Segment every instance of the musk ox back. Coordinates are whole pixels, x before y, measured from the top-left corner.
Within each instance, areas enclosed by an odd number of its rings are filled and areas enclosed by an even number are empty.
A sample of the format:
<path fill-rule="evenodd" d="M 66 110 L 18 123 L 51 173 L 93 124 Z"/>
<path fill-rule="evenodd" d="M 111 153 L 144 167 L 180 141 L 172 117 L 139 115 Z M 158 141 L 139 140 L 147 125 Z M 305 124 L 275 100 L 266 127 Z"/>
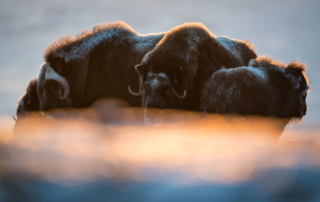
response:
<path fill-rule="evenodd" d="M 129 89 L 132 94 L 142 96 L 142 107 L 147 108 L 151 107 L 156 108 L 168 108 L 194 110 L 199 110 L 200 91 L 205 80 L 214 72 L 218 70 L 223 66 L 228 68 L 247 65 L 250 59 L 256 58 L 256 54 L 249 44 L 245 42 L 231 39 L 224 37 L 215 37 L 204 25 L 197 23 L 188 23 L 176 27 L 166 33 L 162 39 L 153 50 L 147 53 L 141 62 L 136 68 L 140 76 L 140 91 L 136 93 Z"/>
<path fill-rule="evenodd" d="M 129 26 L 122 22 L 117 22 L 95 26 L 92 31 L 84 31 L 75 37 L 65 36 L 48 46 L 44 53 L 45 62 L 40 69 L 38 91 L 40 99 L 40 110 L 45 110 L 55 108 L 74 107 L 72 108 L 87 107 L 100 98 L 113 97 L 121 98 L 133 106 L 140 106 L 140 99 L 131 96 L 127 89 L 128 85 L 132 86 L 132 90 L 138 90 L 139 84 L 134 65 L 141 61 L 146 52 L 150 51 L 161 39 L 164 34 L 162 33 L 157 34 L 141 35 L 135 31 Z"/>
<path fill-rule="evenodd" d="M 214 73 L 204 86 L 201 98 L 201 107 L 203 111 L 208 112 L 227 114 L 255 115 L 270 116 L 274 116 L 287 119 L 296 118 L 300 119 L 305 115 L 307 110 L 306 99 L 307 93 L 310 88 L 308 84 L 308 80 L 304 73 L 305 71 L 305 65 L 294 61 L 285 66 L 266 57 L 260 57 L 260 58 L 252 60 L 248 66 L 229 69 L 222 69 Z"/>

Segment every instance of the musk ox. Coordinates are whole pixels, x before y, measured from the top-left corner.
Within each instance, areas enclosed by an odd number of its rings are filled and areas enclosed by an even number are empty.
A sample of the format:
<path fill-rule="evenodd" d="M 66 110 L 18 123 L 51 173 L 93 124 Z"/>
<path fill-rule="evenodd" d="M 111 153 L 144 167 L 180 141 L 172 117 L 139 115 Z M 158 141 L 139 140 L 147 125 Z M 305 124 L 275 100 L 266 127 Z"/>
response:
<path fill-rule="evenodd" d="M 73 107 L 71 108 L 89 107 L 92 103 L 101 98 L 112 97 L 120 98 L 126 101 L 133 106 L 139 106 L 141 102 L 139 98 L 133 97 L 128 91 L 128 84 L 133 90 L 138 91 L 139 87 L 139 81 L 136 75 L 134 65 L 140 62 L 144 55 L 153 48 L 161 39 L 165 33 L 141 35 L 135 31 L 129 26 L 122 22 L 111 23 L 98 25 L 91 31 L 84 31 L 75 37 L 65 36 L 52 43 L 44 52 L 45 63 L 41 66 L 38 81 L 38 94 L 40 101 L 40 110 L 45 110 L 57 108 Z"/>
<path fill-rule="evenodd" d="M 31 113 L 39 110 L 39 106 L 40 102 L 37 92 L 37 88 L 38 80 L 39 79 L 35 78 L 34 79 L 30 81 L 26 89 L 26 91 L 24 95 L 20 97 L 18 101 L 17 102 L 17 109 L 16 116 L 17 114 L 17 119 L 13 118 L 17 121 L 18 120 L 20 120 L 27 116 Z"/>
<path fill-rule="evenodd" d="M 267 57 L 260 57 L 250 61 L 249 66 L 245 66 L 231 69 L 222 69 L 212 74 L 211 78 L 206 82 L 202 91 L 201 102 L 201 107 L 203 111 L 208 112 L 227 114 L 255 115 L 270 116 L 275 116 L 281 118 L 290 119 L 295 118 L 300 119 L 305 115 L 307 110 L 306 99 L 307 93 L 310 88 L 308 84 L 308 80 L 305 74 L 305 65 L 294 61 L 286 66 Z"/>
<path fill-rule="evenodd" d="M 199 23 L 187 23 L 182 25 L 178 26 L 167 32 L 155 48 L 146 54 L 140 64 L 135 66 L 140 76 L 140 91 L 136 93 L 129 86 L 129 91 L 134 95 L 142 97 L 142 108 L 168 108 L 194 110 L 199 110 L 200 91 L 203 87 L 203 83 L 210 77 L 212 73 L 218 70 L 223 66 L 227 68 L 248 65 L 250 59 L 256 58 L 255 52 L 247 42 L 236 40 L 225 37 L 217 37 L 210 32 L 205 26 Z"/>

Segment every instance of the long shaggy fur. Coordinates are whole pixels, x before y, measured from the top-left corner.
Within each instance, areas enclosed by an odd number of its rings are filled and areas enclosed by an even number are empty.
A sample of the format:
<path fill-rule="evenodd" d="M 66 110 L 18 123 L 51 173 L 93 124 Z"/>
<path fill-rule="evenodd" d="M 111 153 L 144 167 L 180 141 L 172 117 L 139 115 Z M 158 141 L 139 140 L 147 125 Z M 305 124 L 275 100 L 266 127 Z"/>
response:
<path fill-rule="evenodd" d="M 256 115 L 269 116 L 273 116 L 290 119 L 295 118 L 301 119 L 305 115 L 307 110 L 306 99 L 307 92 L 310 88 L 305 73 L 306 68 L 305 64 L 294 61 L 285 66 L 280 62 L 264 56 L 251 60 L 249 66 L 245 66 L 231 69 L 222 69 L 214 73 L 204 86 L 201 98 L 201 107 L 203 111 L 208 112 L 227 114 Z"/>
<path fill-rule="evenodd" d="M 199 110 L 200 91 L 203 87 L 204 82 L 209 78 L 212 73 L 224 67 L 229 68 L 245 65 L 248 65 L 250 59 L 256 58 L 256 54 L 251 45 L 243 41 L 235 40 L 224 37 L 217 37 L 210 32 L 202 23 L 187 23 L 178 26 L 167 32 L 162 39 L 153 50 L 146 54 L 139 66 L 137 67 L 140 74 L 140 90 L 142 92 L 142 107 L 172 108 L 194 110 Z M 169 78 L 170 84 L 181 96 L 185 89 L 187 93 L 185 98 L 180 100 L 174 97 L 173 93 L 166 94 L 160 91 L 156 94 L 157 89 L 150 90 L 148 84 L 151 78 L 149 75 L 159 75 L 161 72 Z M 164 85 L 158 85 L 160 89 Z"/>
<path fill-rule="evenodd" d="M 121 22 L 99 24 L 94 27 L 91 31 L 89 30 L 85 30 L 79 33 L 73 38 L 72 36 L 68 35 L 63 36 L 58 39 L 50 44 L 45 50 L 43 56 L 46 62 L 52 55 L 53 54 L 58 54 L 59 56 L 59 52 L 65 51 L 69 49 L 78 43 L 80 43 L 93 37 L 101 32 L 108 30 L 126 30 L 130 32 L 134 33 L 138 35 L 138 33 L 125 23 L 120 21 Z"/>
<path fill-rule="evenodd" d="M 62 37 L 48 46 L 44 53 L 44 58 L 56 72 L 67 80 L 70 86 L 70 95 L 68 99 L 68 107 L 87 107 L 100 98 L 111 97 L 115 97 L 123 99 L 133 106 L 140 106 L 140 98 L 131 96 L 128 90 L 129 84 L 133 90 L 137 91 L 139 82 L 134 67 L 143 57 L 150 50 L 160 41 L 165 33 L 141 35 L 135 31 L 129 26 L 123 22 L 110 23 L 98 25 L 91 31 L 84 31 L 73 38 L 69 36 Z M 56 108 L 66 107 L 61 104 L 57 103 Z"/>

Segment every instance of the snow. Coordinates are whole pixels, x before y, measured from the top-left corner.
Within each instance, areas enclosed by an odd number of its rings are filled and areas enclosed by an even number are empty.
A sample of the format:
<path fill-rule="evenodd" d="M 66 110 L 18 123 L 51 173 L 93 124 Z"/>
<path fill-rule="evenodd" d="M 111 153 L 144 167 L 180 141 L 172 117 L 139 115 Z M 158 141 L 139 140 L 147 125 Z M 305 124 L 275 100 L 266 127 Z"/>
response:
<path fill-rule="evenodd" d="M 240 68 L 245 69 L 251 72 L 256 76 L 262 80 L 265 81 L 267 80 L 266 74 L 263 70 L 262 68 L 252 67 L 248 66 L 250 67 L 242 67 Z"/>
<path fill-rule="evenodd" d="M 234 91 L 237 89 L 237 85 L 234 83 L 231 84 L 231 85 L 225 92 L 227 100 L 232 100 L 232 99 L 234 95 Z"/>

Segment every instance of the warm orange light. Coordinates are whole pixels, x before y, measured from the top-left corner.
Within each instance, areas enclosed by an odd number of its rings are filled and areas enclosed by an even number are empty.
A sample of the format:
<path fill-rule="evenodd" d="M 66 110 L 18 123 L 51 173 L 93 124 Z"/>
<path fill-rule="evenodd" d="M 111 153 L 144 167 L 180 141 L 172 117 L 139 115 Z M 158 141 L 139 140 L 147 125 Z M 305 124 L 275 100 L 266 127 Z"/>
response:
<path fill-rule="evenodd" d="M 291 146 L 295 143 L 279 143 L 278 139 L 283 129 L 283 120 L 258 117 L 247 117 L 207 115 L 182 111 L 166 110 L 160 114 L 155 125 L 142 125 L 137 121 L 136 116 L 143 114 L 140 109 L 122 108 L 110 110 L 102 120 L 95 110 L 76 111 L 80 118 L 56 120 L 42 120 L 35 118 L 30 118 L 16 125 L 14 136 L 7 131 L 12 128 L 2 127 L 0 139 L 1 152 L 0 165 L 0 176 L 9 173 L 21 172 L 40 177 L 53 182 L 64 183 L 86 182 L 103 177 L 110 177 L 125 180 L 151 181 L 162 180 L 166 175 L 173 174 L 176 178 L 171 177 L 165 180 L 189 183 L 194 183 L 201 179 L 209 182 L 232 183 L 244 181 L 257 177 L 257 173 L 262 173 L 273 168 L 292 168 L 302 164 L 312 167 L 320 167 L 320 153 L 318 147 L 304 144 L 298 147 Z"/>

